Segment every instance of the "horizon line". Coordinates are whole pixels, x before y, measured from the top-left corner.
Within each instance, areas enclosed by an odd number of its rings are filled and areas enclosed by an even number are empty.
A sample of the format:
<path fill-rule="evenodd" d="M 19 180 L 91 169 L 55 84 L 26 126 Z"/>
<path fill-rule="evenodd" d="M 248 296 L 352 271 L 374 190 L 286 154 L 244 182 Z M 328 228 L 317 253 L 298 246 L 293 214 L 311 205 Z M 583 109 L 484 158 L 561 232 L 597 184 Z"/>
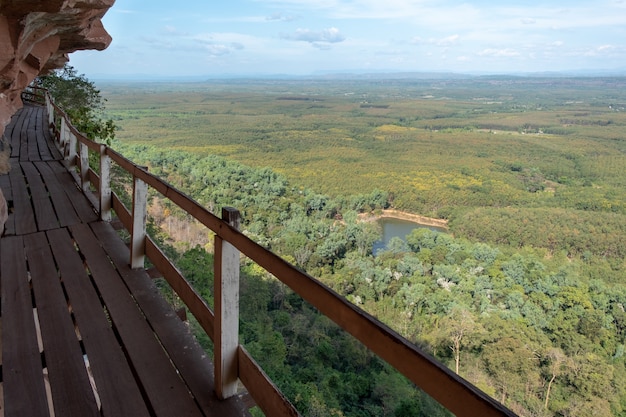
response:
<path fill-rule="evenodd" d="M 546 77 L 558 78 L 577 77 L 587 78 L 610 77 L 626 77 L 626 69 L 599 69 L 597 70 L 578 70 L 544 71 L 491 72 L 477 71 L 458 72 L 452 71 L 405 71 L 391 70 L 369 71 L 357 70 L 317 71 L 306 74 L 284 73 L 230 73 L 186 75 L 144 74 L 140 73 L 116 74 L 91 74 L 91 78 L 104 81 L 136 81 L 140 80 L 153 81 L 160 81 L 191 80 L 198 81 L 238 79 L 244 80 L 265 79 L 365 79 L 370 78 L 423 79 L 467 79 L 483 77 L 502 77 L 523 78 Z"/>

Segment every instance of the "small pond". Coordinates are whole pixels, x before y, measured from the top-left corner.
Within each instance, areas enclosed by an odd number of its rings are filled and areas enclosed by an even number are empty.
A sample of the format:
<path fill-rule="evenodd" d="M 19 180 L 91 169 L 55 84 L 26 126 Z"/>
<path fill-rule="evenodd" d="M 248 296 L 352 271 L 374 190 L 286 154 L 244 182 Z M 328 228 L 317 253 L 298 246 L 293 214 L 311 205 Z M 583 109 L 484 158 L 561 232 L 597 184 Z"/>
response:
<path fill-rule="evenodd" d="M 397 237 L 405 240 L 407 235 L 411 233 L 411 231 L 417 228 L 427 228 L 434 231 L 443 232 L 448 231 L 444 228 L 427 225 L 411 221 L 392 218 L 382 218 L 377 221 L 381 225 L 383 234 L 382 240 L 376 241 L 373 246 L 373 253 L 375 254 L 379 251 L 385 249 L 386 246 L 393 237 Z"/>

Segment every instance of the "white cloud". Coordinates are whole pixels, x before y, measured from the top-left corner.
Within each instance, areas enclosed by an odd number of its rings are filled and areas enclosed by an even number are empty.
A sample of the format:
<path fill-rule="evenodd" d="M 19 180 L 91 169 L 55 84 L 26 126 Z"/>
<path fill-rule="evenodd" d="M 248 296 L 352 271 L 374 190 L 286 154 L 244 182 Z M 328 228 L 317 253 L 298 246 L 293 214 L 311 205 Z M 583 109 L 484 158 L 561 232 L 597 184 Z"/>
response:
<path fill-rule="evenodd" d="M 597 48 L 598 52 L 610 52 L 615 49 L 615 46 L 611 45 L 602 45 Z"/>
<path fill-rule="evenodd" d="M 516 57 L 521 55 L 519 52 L 509 48 L 499 49 L 492 48 L 488 48 L 478 52 L 478 55 L 484 57 Z"/>
<path fill-rule="evenodd" d="M 583 54 L 586 56 L 595 57 L 599 57 L 618 56 L 626 54 L 626 47 L 613 45 L 609 44 L 605 44 L 592 48 L 588 50 Z"/>
<path fill-rule="evenodd" d="M 248 0 L 247 7 L 238 7 L 241 3 L 233 2 L 232 7 L 223 7 L 214 2 L 196 2 L 194 8 L 138 6 L 123 6 L 121 0 L 105 17 L 105 25 L 115 40 L 104 56 L 111 57 L 123 52 L 134 68 L 145 67 L 147 71 L 157 70 L 153 62 L 163 65 L 162 53 L 171 55 L 172 66 L 180 66 L 185 72 L 209 63 L 224 72 L 231 68 L 238 72 L 261 70 L 302 73 L 330 68 L 359 68 L 365 61 L 376 67 L 405 71 L 409 69 L 508 70 L 526 69 L 539 71 L 573 68 L 621 68 L 626 60 L 626 45 L 622 41 L 626 33 L 626 0 L 603 0 L 601 4 L 585 2 L 493 2 L 461 0 Z M 94 67 L 97 73 L 110 65 L 96 65 L 85 59 L 83 65 Z M 312 53 L 310 47 L 333 50 L 323 54 Z M 139 12 L 145 19 L 136 19 Z"/>
<path fill-rule="evenodd" d="M 175 26 L 169 25 L 167 25 L 163 27 L 162 32 L 164 35 L 169 36 L 189 36 L 189 33 L 179 31 Z"/>
<path fill-rule="evenodd" d="M 311 45 L 321 50 L 329 50 L 331 49 L 331 45 L 327 43 L 315 42 L 314 41 Z"/>
<path fill-rule="evenodd" d="M 177 45 L 168 39 L 159 38 L 146 36 L 139 37 L 141 41 L 150 45 L 157 49 L 172 50 L 176 49 Z"/>
<path fill-rule="evenodd" d="M 626 26 L 626 13 L 623 13 L 624 1 L 618 0 L 601 5 L 592 5 L 584 2 L 569 4 L 565 7 L 555 2 L 544 5 L 530 4 L 522 6 L 510 6 L 503 2 L 484 3 L 460 2 L 445 0 L 437 2 L 428 0 L 263 0 L 263 3 L 283 8 L 296 9 L 303 15 L 314 13 L 325 18 L 353 20 L 359 19 L 380 20 L 396 20 L 429 30 L 439 30 L 443 27 L 454 28 L 460 32 L 467 30 L 488 32 L 492 34 L 506 34 L 511 28 L 530 27 L 558 30 L 616 26 Z"/>
<path fill-rule="evenodd" d="M 220 17 L 206 17 L 201 20 L 206 23 L 217 24 L 242 23 L 264 23 L 271 19 L 266 16 L 258 15 L 260 16 L 242 16 Z"/>
<path fill-rule="evenodd" d="M 298 17 L 292 15 L 288 15 L 278 12 L 276 12 L 271 15 L 266 17 L 267 22 L 268 21 L 272 21 L 289 22 L 294 21 L 298 19 Z"/>
<path fill-rule="evenodd" d="M 258 38 L 253 37 L 236 33 L 207 33 L 191 34 L 179 31 L 176 27 L 170 25 L 162 28 L 159 36 L 154 37 L 144 36 L 140 38 L 143 42 L 151 45 L 154 49 L 178 52 L 187 54 L 191 54 L 204 51 L 211 57 L 218 57 L 230 54 L 237 51 L 241 51 L 246 49 L 246 45 L 253 45 L 257 46 L 260 42 Z"/>
<path fill-rule="evenodd" d="M 231 53 L 232 50 L 229 46 L 221 44 L 206 44 L 205 46 L 206 50 L 209 54 L 209 56 L 214 57 L 222 56 Z"/>
<path fill-rule="evenodd" d="M 281 34 L 280 37 L 287 40 L 300 41 L 308 42 L 313 44 L 322 43 L 326 43 L 324 44 L 343 42 L 346 38 L 336 27 L 332 27 L 318 31 L 313 31 L 309 29 L 298 29 L 294 32 L 289 34 Z"/>
<path fill-rule="evenodd" d="M 436 46 L 441 47 L 449 47 L 453 45 L 458 43 L 460 36 L 457 34 L 451 35 L 446 37 L 440 38 L 430 38 L 425 40 L 418 36 L 412 38 L 410 41 L 411 44 L 427 44 Z"/>

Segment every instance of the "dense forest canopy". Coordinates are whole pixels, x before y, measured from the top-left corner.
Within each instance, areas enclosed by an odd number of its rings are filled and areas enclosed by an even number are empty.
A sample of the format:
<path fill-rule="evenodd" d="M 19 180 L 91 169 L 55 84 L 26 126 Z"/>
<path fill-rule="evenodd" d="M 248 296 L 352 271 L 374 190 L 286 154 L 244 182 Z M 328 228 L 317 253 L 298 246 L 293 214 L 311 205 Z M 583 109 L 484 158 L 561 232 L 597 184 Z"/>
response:
<path fill-rule="evenodd" d="M 430 81 L 387 80 L 363 81 L 254 81 L 238 83 L 107 85 L 102 89 L 109 101 L 108 115 L 120 126 L 115 146 L 132 159 L 144 163 L 214 211 L 227 204 L 243 211 L 245 233 L 315 276 L 448 364 L 451 368 L 523 416 L 621 415 L 625 413 L 626 245 L 626 97 L 623 79 L 527 79 L 477 78 L 472 80 Z M 267 275 L 246 261 L 243 266 L 242 339 L 301 411 L 309 415 L 379 416 L 444 415 L 443 411 Z M 166 201 L 153 202 L 153 233 L 176 247 L 179 265 L 207 299 L 211 300 L 211 249 L 207 239 L 182 237 L 188 244 L 172 242 L 166 235 L 184 221 Z M 449 220 L 450 234 L 419 229 L 373 256 L 372 245 L 381 235 L 376 223 L 360 221 L 359 213 L 374 213 L 389 207 Z"/>

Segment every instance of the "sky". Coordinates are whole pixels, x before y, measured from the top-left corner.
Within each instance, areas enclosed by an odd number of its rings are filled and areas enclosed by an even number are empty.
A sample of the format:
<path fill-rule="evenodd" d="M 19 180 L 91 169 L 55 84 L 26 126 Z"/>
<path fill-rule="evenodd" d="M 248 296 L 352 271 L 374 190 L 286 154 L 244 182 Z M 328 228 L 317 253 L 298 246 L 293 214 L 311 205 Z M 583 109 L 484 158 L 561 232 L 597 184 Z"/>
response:
<path fill-rule="evenodd" d="M 89 78 L 136 76 L 163 77 L 288 75 L 307 75 L 325 73 L 439 72 L 498 74 L 589 70 L 626 72 L 626 0 L 577 1 L 406 0 L 117 0 L 102 21 L 114 40 L 106 51 L 80 51 L 70 55 L 70 64 Z"/>

